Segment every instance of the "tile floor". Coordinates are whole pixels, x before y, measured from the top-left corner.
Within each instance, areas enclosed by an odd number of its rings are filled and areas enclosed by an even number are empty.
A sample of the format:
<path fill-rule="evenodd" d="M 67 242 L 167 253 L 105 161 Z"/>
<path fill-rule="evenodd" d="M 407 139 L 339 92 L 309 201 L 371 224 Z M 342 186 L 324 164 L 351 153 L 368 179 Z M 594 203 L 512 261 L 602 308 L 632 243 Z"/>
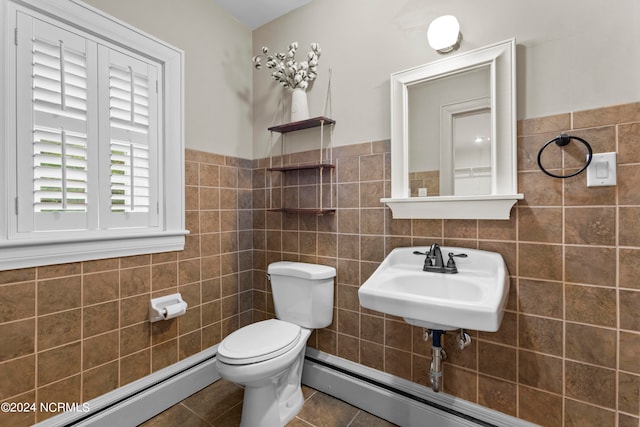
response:
<path fill-rule="evenodd" d="M 241 416 L 243 393 L 242 388 L 225 380 L 220 380 L 187 398 L 142 424 L 140 427 L 171 427 L 175 426 L 186 427 L 226 427 L 239 426 Z M 394 425 L 337 399 L 308 387 L 303 386 L 303 393 L 305 400 L 303 408 L 293 420 L 286 427 L 339 427 L 352 426 L 385 427 Z"/>

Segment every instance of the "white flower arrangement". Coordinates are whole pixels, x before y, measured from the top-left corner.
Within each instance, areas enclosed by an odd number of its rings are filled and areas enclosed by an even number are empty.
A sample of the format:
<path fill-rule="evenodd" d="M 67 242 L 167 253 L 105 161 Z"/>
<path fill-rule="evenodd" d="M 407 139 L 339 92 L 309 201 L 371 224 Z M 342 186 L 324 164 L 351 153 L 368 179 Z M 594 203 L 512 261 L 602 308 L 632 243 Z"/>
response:
<path fill-rule="evenodd" d="M 317 67 L 321 49 L 318 43 L 310 43 L 311 50 L 307 54 L 307 60 L 298 63 L 295 59 L 296 52 L 298 48 L 298 43 L 294 42 L 289 45 L 288 53 L 276 53 L 275 56 L 268 55 L 269 47 L 262 47 L 262 54 L 253 57 L 253 62 L 256 69 L 262 68 L 262 59 L 266 59 L 266 67 L 273 70 L 271 74 L 272 78 L 277 81 L 284 87 L 306 89 L 311 81 L 317 77 Z"/>

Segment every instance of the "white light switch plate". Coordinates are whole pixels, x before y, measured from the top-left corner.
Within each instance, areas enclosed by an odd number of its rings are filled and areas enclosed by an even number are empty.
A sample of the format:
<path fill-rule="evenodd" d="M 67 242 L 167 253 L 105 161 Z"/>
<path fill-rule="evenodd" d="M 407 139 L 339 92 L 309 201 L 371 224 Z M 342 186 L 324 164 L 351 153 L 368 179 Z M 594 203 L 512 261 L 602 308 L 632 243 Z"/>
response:
<path fill-rule="evenodd" d="M 607 153 L 601 153 L 593 154 L 593 158 L 587 170 L 587 187 L 604 186 L 613 186 L 617 184 L 616 167 L 616 152 L 611 152 Z"/>

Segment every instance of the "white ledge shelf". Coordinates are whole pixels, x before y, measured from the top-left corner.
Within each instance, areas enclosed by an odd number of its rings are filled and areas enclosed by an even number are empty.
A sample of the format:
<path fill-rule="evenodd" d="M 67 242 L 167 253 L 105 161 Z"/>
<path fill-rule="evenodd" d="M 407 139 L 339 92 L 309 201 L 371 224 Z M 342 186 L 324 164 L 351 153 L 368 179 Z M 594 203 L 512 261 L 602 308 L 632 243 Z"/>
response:
<path fill-rule="evenodd" d="M 472 219 L 495 220 L 508 220 L 513 206 L 517 201 L 524 198 L 524 194 L 511 194 L 509 195 L 463 196 L 443 196 L 396 198 L 382 198 L 381 202 L 386 203 L 392 210 L 393 218 L 398 219 Z"/>

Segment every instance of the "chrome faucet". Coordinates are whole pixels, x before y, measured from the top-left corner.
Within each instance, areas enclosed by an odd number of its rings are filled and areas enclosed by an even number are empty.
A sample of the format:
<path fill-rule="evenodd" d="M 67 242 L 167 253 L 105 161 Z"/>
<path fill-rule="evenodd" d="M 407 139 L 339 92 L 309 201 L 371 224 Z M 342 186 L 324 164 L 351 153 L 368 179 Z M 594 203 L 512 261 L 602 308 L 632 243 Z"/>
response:
<path fill-rule="evenodd" d="M 427 252 L 414 251 L 414 254 L 426 256 L 423 268 L 423 271 L 442 273 L 449 274 L 454 274 L 458 273 L 457 267 L 455 263 L 454 257 L 462 257 L 466 259 L 467 255 L 463 253 L 459 254 L 455 254 L 452 252 L 448 253 L 449 258 L 446 265 L 444 263 L 440 246 L 438 244 L 434 243 Z"/>

